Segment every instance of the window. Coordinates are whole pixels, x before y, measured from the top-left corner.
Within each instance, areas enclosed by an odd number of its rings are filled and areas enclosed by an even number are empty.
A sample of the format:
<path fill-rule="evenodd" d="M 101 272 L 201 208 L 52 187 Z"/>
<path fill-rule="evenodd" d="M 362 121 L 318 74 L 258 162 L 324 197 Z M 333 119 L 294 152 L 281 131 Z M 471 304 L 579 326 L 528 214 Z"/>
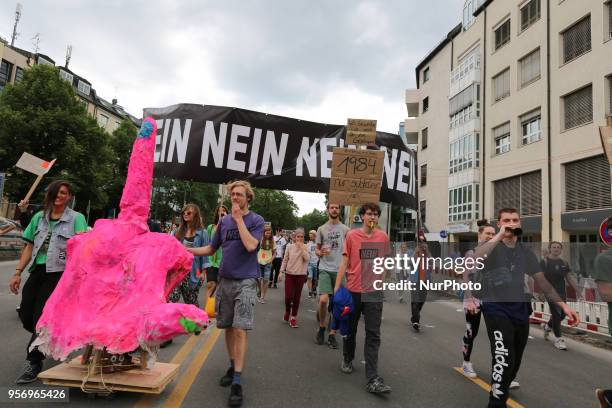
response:
<path fill-rule="evenodd" d="M 7 61 L 5 60 L 1 60 L 0 65 L 0 87 L 3 87 L 8 83 L 9 83 L 11 78 L 12 70 L 13 65 Z"/>
<path fill-rule="evenodd" d="M 429 67 L 427 67 L 423 72 L 423 83 L 427 82 L 429 79 Z"/>
<path fill-rule="evenodd" d="M 510 26 L 511 22 L 509 18 L 495 30 L 495 51 L 501 47 L 510 41 Z"/>
<path fill-rule="evenodd" d="M 45 65 L 49 65 L 54 66 L 54 64 L 53 62 L 48 60 L 40 55 L 38 55 L 37 62 L 39 64 Z"/>
<path fill-rule="evenodd" d="M 427 164 L 423 164 L 425 165 L 421 165 L 420 170 L 420 186 L 426 186 L 427 182 Z"/>
<path fill-rule="evenodd" d="M 591 50 L 591 20 L 589 15 L 572 26 L 562 33 L 563 39 L 563 63 L 566 63 L 582 55 Z"/>
<path fill-rule="evenodd" d="M 85 100 L 79 98 L 78 102 L 79 102 L 87 112 L 88 109 L 88 102 Z"/>
<path fill-rule="evenodd" d="M 493 86 L 494 98 L 495 102 L 499 101 L 505 98 L 510 95 L 510 69 L 508 68 L 493 78 Z"/>
<path fill-rule="evenodd" d="M 425 224 L 426 222 L 426 201 L 424 200 L 419 202 L 419 207 L 420 216 L 422 224 Z"/>
<path fill-rule="evenodd" d="M 521 21 L 521 31 L 525 30 L 540 18 L 540 0 L 531 0 L 524 6 L 520 9 Z"/>
<path fill-rule="evenodd" d="M 15 82 L 19 82 L 23 79 L 23 75 L 24 71 L 22 68 L 18 67 L 16 67 L 15 76 Z"/>
<path fill-rule="evenodd" d="M 474 211 L 476 208 L 475 202 L 478 198 L 478 185 L 471 184 L 451 189 L 449 189 L 448 202 L 448 221 L 452 222 L 455 221 L 462 221 L 474 219 L 478 217 L 478 213 Z"/>
<path fill-rule="evenodd" d="M 67 71 L 61 70 L 59 72 L 60 77 L 65 80 L 72 85 L 73 81 L 73 75 Z"/>
<path fill-rule="evenodd" d="M 466 0 L 464 5 L 463 12 L 463 30 L 466 31 L 474 23 L 475 19 L 474 14 L 477 9 L 481 6 L 484 0 Z"/>
<path fill-rule="evenodd" d="M 115 130 L 119 128 L 120 126 L 120 122 L 115 121 L 114 123 L 113 130 Z"/>
<path fill-rule="evenodd" d="M 541 189 L 542 191 L 541 170 L 500 180 L 494 182 L 494 215 L 502 208 L 514 208 L 518 209 L 521 216 L 533 216 L 542 214 L 542 198 Z"/>
<path fill-rule="evenodd" d="M 463 170 L 479 166 L 479 133 L 473 133 L 462 137 L 450 144 L 449 149 L 449 174 L 453 174 Z"/>
<path fill-rule="evenodd" d="M 429 98 L 427 97 L 423 99 L 422 106 L 422 112 L 424 113 L 428 111 L 429 107 Z"/>
<path fill-rule="evenodd" d="M 566 211 L 585 210 L 612 207 L 610 176 L 609 165 L 604 155 L 601 155 L 569 163 L 565 165 L 565 189 Z"/>
<path fill-rule="evenodd" d="M 540 109 L 535 111 L 522 116 L 520 120 L 521 121 L 522 135 L 522 144 L 525 145 L 541 140 L 541 114 Z"/>
<path fill-rule="evenodd" d="M 423 149 L 427 148 L 428 144 L 428 128 L 424 128 L 422 131 L 421 135 L 422 145 L 422 149 Z"/>
<path fill-rule="evenodd" d="M 505 153 L 510 151 L 510 122 L 504 124 L 493 129 L 493 134 L 495 146 L 495 154 L 497 155 Z"/>
<path fill-rule="evenodd" d="M 606 6 L 607 7 L 608 27 L 608 39 L 612 39 L 612 1 L 610 2 L 608 2 Z"/>
<path fill-rule="evenodd" d="M 103 114 L 99 114 L 98 118 L 98 122 L 101 127 L 106 128 L 106 127 L 108 123 L 109 117 Z"/>
<path fill-rule="evenodd" d="M 608 91 L 608 108 L 607 112 L 612 115 L 612 75 L 611 75 L 607 77 Z"/>
<path fill-rule="evenodd" d="M 564 103 L 564 129 L 570 129 L 593 121 L 593 108 L 592 85 L 590 85 L 563 97 Z"/>
<path fill-rule="evenodd" d="M 535 81 L 540 78 L 540 48 L 531 53 L 520 60 L 519 61 L 519 71 L 521 87 L 523 87 Z"/>
<path fill-rule="evenodd" d="M 84 94 L 85 95 L 89 95 L 90 93 L 90 85 L 80 80 L 78 82 L 78 91 Z"/>

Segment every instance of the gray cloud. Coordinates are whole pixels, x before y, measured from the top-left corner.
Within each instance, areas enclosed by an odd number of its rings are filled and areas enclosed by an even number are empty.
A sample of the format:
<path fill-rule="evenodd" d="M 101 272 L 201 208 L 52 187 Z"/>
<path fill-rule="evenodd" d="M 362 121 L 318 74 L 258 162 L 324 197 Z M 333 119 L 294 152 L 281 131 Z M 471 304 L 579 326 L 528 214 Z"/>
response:
<path fill-rule="evenodd" d="M 323 1 L 237 0 L 223 1 L 170 0 L 136 1 L 43 1 L 25 1 L 16 46 L 32 50 L 31 37 L 37 32 L 41 33 L 41 51 L 63 64 L 66 44 L 73 44 L 74 50 L 70 68 L 88 79 L 103 97 L 111 99 L 116 93 L 121 103 L 138 117 L 143 107 L 161 103 L 192 102 L 211 104 L 228 104 L 248 108 L 263 106 L 286 106 L 296 111 L 319 105 L 334 90 L 350 87 L 388 103 L 403 107 L 403 89 L 415 86 L 414 67 L 460 19 L 463 0 L 433 0 Z M 0 33 L 8 36 L 12 30 L 13 8 L 6 5 L 0 9 Z M 396 124 L 402 117 L 393 118 Z"/>

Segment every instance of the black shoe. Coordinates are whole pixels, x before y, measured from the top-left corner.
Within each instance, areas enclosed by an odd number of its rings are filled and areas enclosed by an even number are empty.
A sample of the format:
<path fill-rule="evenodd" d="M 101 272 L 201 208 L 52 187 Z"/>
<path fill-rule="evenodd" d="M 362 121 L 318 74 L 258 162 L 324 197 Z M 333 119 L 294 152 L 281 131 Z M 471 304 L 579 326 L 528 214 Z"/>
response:
<path fill-rule="evenodd" d="M 416 322 L 412 323 L 412 326 L 415 331 L 418 332 L 420 331 L 420 323 Z"/>
<path fill-rule="evenodd" d="M 347 361 L 344 359 L 343 358 L 340 368 L 342 372 L 346 374 L 350 374 L 353 372 L 353 368 L 352 361 Z"/>
<path fill-rule="evenodd" d="M 165 348 L 172 344 L 173 340 L 171 339 L 170 339 L 166 341 L 161 343 L 160 346 L 160 348 Z"/>
<path fill-rule="evenodd" d="M 327 345 L 332 349 L 336 349 L 338 348 L 338 344 L 337 342 L 334 334 L 330 334 L 328 337 Z"/>
<path fill-rule="evenodd" d="M 238 407 L 242 405 L 243 399 L 242 388 L 240 384 L 232 384 L 231 386 L 231 390 L 229 400 L 229 406 L 232 407 Z"/>
<path fill-rule="evenodd" d="M 324 343 L 324 329 L 323 331 L 319 329 L 318 328 L 317 333 L 315 339 L 315 343 L 318 345 L 323 345 Z"/>
<path fill-rule="evenodd" d="M 378 394 L 391 392 L 391 387 L 385 384 L 383 379 L 381 377 L 377 376 L 371 380 L 367 383 L 366 388 L 367 392 Z"/>
<path fill-rule="evenodd" d="M 17 379 L 15 382 L 17 384 L 26 384 L 31 383 L 37 380 L 37 376 L 42 370 L 42 363 L 31 362 L 27 360 L 24 362 L 22 374 Z"/>
<path fill-rule="evenodd" d="M 268 286 L 268 288 L 271 288 L 272 287 L 272 283 L 269 283 Z"/>
<path fill-rule="evenodd" d="M 231 385 L 232 385 L 234 370 L 231 366 L 227 371 L 224 376 L 222 376 L 219 382 L 219 385 L 223 387 L 227 387 Z"/>
<path fill-rule="evenodd" d="M 278 287 L 277 284 L 274 284 L 273 287 L 275 289 L 279 288 Z"/>

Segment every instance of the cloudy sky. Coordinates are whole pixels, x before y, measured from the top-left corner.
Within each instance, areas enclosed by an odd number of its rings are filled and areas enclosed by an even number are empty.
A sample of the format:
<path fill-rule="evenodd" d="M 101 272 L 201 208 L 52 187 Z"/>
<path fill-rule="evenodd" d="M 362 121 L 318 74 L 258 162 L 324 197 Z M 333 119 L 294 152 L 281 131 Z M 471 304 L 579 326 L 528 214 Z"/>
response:
<path fill-rule="evenodd" d="M 58 65 L 64 65 L 67 44 L 74 46 L 69 69 L 89 80 L 100 96 L 108 100 L 116 97 L 120 105 L 139 118 L 144 107 L 160 107 L 183 102 L 232 106 L 325 123 L 344 124 L 349 116 L 378 119 L 378 130 L 397 133 L 398 123 L 405 118 L 404 91 L 415 86 L 414 69 L 418 63 L 461 19 L 463 0 L 380 0 L 376 1 L 340 0 L 319 1 L 293 0 L 171 0 L 121 1 L 21 0 L 23 7 L 15 46 L 29 50 L 34 50 L 32 37 L 40 33 L 40 52 L 54 59 Z M 10 41 L 13 26 L 16 1 L 5 0 L 0 8 L 0 35 Z M 302 214 L 323 206 L 322 194 L 294 193 Z"/>

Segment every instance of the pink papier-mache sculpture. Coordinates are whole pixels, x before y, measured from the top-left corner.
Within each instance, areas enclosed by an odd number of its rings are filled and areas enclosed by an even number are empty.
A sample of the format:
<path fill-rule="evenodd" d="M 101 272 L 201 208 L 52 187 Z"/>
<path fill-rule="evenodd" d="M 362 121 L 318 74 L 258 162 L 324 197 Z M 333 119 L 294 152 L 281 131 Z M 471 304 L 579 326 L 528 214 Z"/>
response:
<path fill-rule="evenodd" d="M 152 188 L 153 162 L 157 127 L 153 118 L 147 117 L 144 121 L 133 146 L 126 183 L 121 200 L 119 219 L 99 219 L 90 232 L 77 235 L 68 241 L 66 268 L 57 287 L 47 302 L 37 326 L 38 337 L 32 345 L 48 356 L 63 360 L 73 351 L 88 345 L 98 348 L 106 347 L 108 352 L 114 354 L 130 352 L 140 347 L 146 350 L 178 335 L 199 332 L 207 326 L 208 316 L 204 311 L 192 305 L 165 302 L 174 285 L 180 282 L 191 269 L 193 257 L 178 240 L 168 234 L 150 233 L 147 224 Z"/>

